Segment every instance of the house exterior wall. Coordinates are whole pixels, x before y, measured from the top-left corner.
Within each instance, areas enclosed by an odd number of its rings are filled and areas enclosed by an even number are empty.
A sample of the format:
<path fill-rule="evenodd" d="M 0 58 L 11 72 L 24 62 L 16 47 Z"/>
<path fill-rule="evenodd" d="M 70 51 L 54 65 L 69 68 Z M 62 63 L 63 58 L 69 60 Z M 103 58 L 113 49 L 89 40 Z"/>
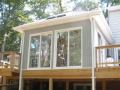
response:
<path fill-rule="evenodd" d="M 95 27 L 94 34 L 95 32 L 94 37 L 95 38 L 94 41 L 95 39 L 94 44 L 95 47 L 100 46 L 104 46 L 109 44 L 104 36 L 101 31 L 99 26 L 95 23 Z M 97 58 L 96 63 L 99 62 L 105 62 L 105 61 L 107 57 L 107 50 L 106 49 L 102 49 L 98 51 L 97 52 L 97 57 L 96 55 Z M 98 60 L 99 60 L 99 61 L 98 62 Z"/>
<path fill-rule="evenodd" d="M 94 35 L 95 39 L 94 44 L 96 46 L 102 45 L 100 46 L 104 45 L 108 45 L 109 44 L 104 36 L 101 31 L 99 26 L 95 23 L 95 32 L 94 30 L 95 36 Z M 101 44 L 99 41 L 99 35 L 101 38 Z"/>
<path fill-rule="evenodd" d="M 64 24 L 53 26 L 43 28 L 34 30 L 31 30 L 25 31 L 24 42 L 24 47 L 23 52 L 24 52 L 23 56 L 23 60 L 22 67 L 23 69 L 27 69 L 28 55 L 29 51 L 28 53 L 29 45 L 29 36 L 32 34 L 40 33 L 42 32 L 53 31 L 63 29 L 73 28 L 77 27 L 81 27 L 82 29 L 82 34 L 81 39 L 82 37 L 81 45 L 82 43 L 81 47 L 82 45 L 82 67 L 91 67 L 92 65 L 92 52 L 91 54 L 92 50 L 92 46 L 91 33 L 91 24 L 90 20 L 85 20 L 83 21 L 82 21 L 71 23 Z"/>
<path fill-rule="evenodd" d="M 120 25 L 119 27 L 120 23 L 120 10 L 115 10 L 117 11 L 109 11 L 109 15 L 108 13 L 109 17 L 108 16 L 109 21 L 109 25 L 111 29 L 112 33 L 114 39 L 116 44 L 120 44 Z"/>

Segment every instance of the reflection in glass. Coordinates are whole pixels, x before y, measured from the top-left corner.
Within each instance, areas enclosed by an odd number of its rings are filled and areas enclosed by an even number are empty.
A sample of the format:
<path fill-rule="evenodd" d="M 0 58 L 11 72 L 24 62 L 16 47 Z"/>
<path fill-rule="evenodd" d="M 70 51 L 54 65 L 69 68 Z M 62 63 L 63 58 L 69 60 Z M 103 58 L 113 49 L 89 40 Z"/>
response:
<path fill-rule="evenodd" d="M 81 62 L 80 64 L 81 60 L 81 37 L 80 39 L 81 35 L 81 34 L 80 30 L 73 30 L 75 31 L 70 31 L 69 34 L 70 35 L 69 38 L 70 42 L 69 40 L 69 53 L 70 63 L 69 61 L 70 66 L 80 66 Z"/>
<path fill-rule="evenodd" d="M 56 66 L 60 67 L 65 66 L 67 66 L 67 55 L 68 41 L 68 33 L 66 32 L 60 32 L 58 33 L 57 34 L 57 61 Z"/>
<path fill-rule="evenodd" d="M 31 37 L 30 48 L 30 61 L 29 66 L 32 67 L 38 67 L 39 54 L 40 40 L 40 36 L 33 36 Z"/>
<path fill-rule="evenodd" d="M 41 62 L 41 67 L 50 67 L 50 63 L 51 53 L 51 34 L 44 34 L 46 35 L 41 35 L 41 60 L 40 58 Z"/>

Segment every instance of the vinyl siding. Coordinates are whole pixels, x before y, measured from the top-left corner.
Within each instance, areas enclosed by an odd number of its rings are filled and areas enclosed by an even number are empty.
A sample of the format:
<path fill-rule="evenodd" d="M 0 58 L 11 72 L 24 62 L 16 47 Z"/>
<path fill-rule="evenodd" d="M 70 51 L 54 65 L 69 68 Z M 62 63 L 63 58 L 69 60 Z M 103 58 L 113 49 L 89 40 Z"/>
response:
<path fill-rule="evenodd" d="M 120 11 L 113 11 L 109 12 L 109 23 L 112 33 L 113 37 L 115 41 L 115 43 L 116 43 L 120 44 Z"/>
<path fill-rule="evenodd" d="M 35 30 L 30 30 L 25 32 L 24 46 L 24 50 L 23 53 L 24 51 L 23 58 L 23 69 L 27 69 L 28 55 L 29 51 L 28 53 L 29 43 L 29 38 L 30 34 L 34 34 L 42 32 L 51 31 L 62 29 L 73 28 L 78 27 L 82 27 L 82 39 L 83 39 L 81 43 L 82 45 L 82 53 L 83 57 L 82 55 L 83 65 L 81 66 L 86 67 L 91 67 L 92 65 L 92 52 L 91 54 L 92 50 L 92 46 L 91 41 L 92 43 L 91 38 L 91 25 L 90 20 L 85 20 L 83 21 L 77 22 L 64 24 L 53 26 L 43 28 Z"/>

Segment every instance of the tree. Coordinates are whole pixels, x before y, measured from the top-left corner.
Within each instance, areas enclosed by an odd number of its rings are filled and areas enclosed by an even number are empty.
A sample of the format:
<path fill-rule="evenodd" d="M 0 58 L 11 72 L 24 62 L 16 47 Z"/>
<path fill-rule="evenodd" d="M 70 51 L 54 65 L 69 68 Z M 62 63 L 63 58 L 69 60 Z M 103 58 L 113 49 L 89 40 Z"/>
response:
<path fill-rule="evenodd" d="M 107 8 L 109 6 L 120 5 L 120 0 L 101 0 L 102 5 L 105 5 L 105 3 Z"/>
<path fill-rule="evenodd" d="M 54 11 L 55 10 L 51 11 L 55 14 L 59 14 L 64 12 L 65 11 L 66 11 L 65 7 L 63 7 L 62 2 L 64 0 L 50 0 L 50 3 L 48 3 L 52 5 L 52 7 L 56 10 Z"/>
<path fill-rule="evenodd" d="M 111 6 L 120 5 L 120 0 L 101 0 L 101 6 L 103 9 L 105 17 L 109 16 L 108 15 L 108 12 L 107 7 Z"/>
<path fill-rule="evenodd" d="M 95 2 L 91 0 L 70 0 L 73 1 L 75 4 L 75 8 L 74 6 L 73 10 L 81 9 L 87 11 L 88 11 L 98 8 L 98 2 Z"/>
<path fill-rule="evenodd" d="M 29 8 L 30 8 L 32 9 L 28 12 L 30 16 L 31 15 L 34 16 L 36 20 L 39 19 L 45 18 L 53 14 L 58 14 L 64 12 L 64 9 L 62 5 L 62 0 L 29 0 L 28 2 L 27 0 L 26 6 L 27 4 Z"/>
<path fill-rule="evenodd" d="M 5 51 L 19 51 L 20 43 L 20 33 L 17 32 L 12 29 L 12 28 L 21 24 L 23 24 L 29 22 L 33 20 L 41 19 L 49 16 L 49 13 L 47 13 L 47 10 L 50 10 L 54 13 L 60 13 L 64 11 L 63 7 L 62 6 L 62 0 L 1 0 L 0 3 L 0 12 L 1 10 L 0 15 L 0 48 L 1 46 L 0 50 L 2 50 L 3 43 L 6 42 L 5 47 Z M 51 9 L 49 9 L 50 7 L 51 4 L 54 10 L 55 8 L 56 10 L 57 11 L 53 12 Z M 4 35 L 7 34 L 8 36 L 7 38 L 6 36 L 6 41 L 4 41 Z M 25 10 L 25 8 L 29 9 L 30 10 Z M 34 17 L 34 19 L 30 18 L 33 17 Z"/>
<path fill-rule="evenodd" d="M 5 51 L 19 51 L 20 39 L 20 34 L 12 29 L 12 28 L 16 26 L 24 23 L 29 21 L 28 17 L 25 12 L 24 9 L 24 4 L 25 0 L 1 0 L 0 3 L 0 12 L 1 10 L 0 15 L 0 48 L 1 46 L 0 50 L 2 50 L 3 41 L 4 42 L 6 42 L 5 47 Z M 6 39 L 6 41 L 4 41 L 4 35 L 6 34 L 9 36 Z"/>
<path fill-rule="evenodd" d="M 48 7 L 49 0 L 28 0 L 26 3 L 26 5 L 29 6 L 27 7 L 31 9 L 28 11 L 29 15 L 30 17 L 30 15 L 36 18 L 35 19 L 35 20 L 44 18 L 48 16 L 47 12 L 46 14 L 45 12 L 47 5 Z"/>

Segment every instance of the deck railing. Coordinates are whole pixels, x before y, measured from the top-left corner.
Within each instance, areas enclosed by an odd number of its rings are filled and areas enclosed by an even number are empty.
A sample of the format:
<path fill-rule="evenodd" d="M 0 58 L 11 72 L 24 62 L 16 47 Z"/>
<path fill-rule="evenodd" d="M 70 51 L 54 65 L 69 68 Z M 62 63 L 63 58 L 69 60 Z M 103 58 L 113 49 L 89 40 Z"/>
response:
<path fill-rule="evenodd" d="M 20 62 L 20 54 L 10 51 L 8 52 L 0 52 L 0 68 L 11 68 L 13 70 L 18 70 L 20 65 L 19 66 Z"/>
<path fill-rule="evenodd" d="M 120 45 L 107 45 L 103 46 L 100 46 L 96 47 L 96 67 L 120 67 Z"/>

